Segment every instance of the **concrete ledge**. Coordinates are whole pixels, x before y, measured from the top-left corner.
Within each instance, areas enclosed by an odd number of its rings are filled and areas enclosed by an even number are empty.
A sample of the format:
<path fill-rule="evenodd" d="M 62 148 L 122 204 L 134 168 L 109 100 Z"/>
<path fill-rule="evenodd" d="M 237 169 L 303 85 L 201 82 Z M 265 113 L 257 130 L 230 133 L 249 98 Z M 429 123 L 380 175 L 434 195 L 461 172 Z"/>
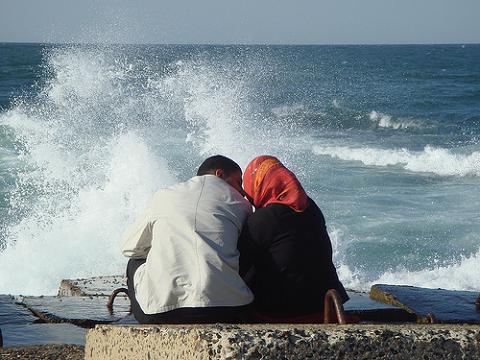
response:
<path fill-rule="evenodd" d="M 287 324 L 237 325 L 208 325 L 97 325 L 95 329 L 89 330 L 86 337 L 85 359 L 282 359 L 410 359 L 480 359 L 480 326 L 476 325 L 326 325 L 291 325 Z"/>
<path fill-rule="evenodd" d="M 67 279 L 61 280 L 58 292 L 58 296 L 110 296 L 113 290 L 122 287 L 126 287 L 126 277 L 119 275 L 112 275 L 110 276 L 103 276 L 81 279 Z"/>
<path fill-rule="evenodd" d="M 44 322 L 51 323 L 68 323 L 87 328 L 92 328 L 97 324 L 108 324 L 122 319 L 129 314 L 130 306 L 130 302 L 127 297 L 122 297 L 116 300 L 115 311 L 109 311 L 106 305 L 108 300 L 105 296 L 61 297 L 55 296 L 25 297 L 15 297 L 16 303 L 23 306 Z"/>

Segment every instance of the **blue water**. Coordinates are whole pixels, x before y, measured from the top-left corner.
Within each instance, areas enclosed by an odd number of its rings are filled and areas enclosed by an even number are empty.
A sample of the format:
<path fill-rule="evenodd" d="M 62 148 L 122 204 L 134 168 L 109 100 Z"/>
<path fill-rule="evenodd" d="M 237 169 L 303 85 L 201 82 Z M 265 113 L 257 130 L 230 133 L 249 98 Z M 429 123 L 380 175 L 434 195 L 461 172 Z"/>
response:
<path fill-rule="evenodd" d="M 139 212 L 157 188 L 190 178 L 204 157 L 218 152 L 233 158 L 243 167 L 256 155 L 274 154 L 293 170 L 324 212 L 335 251 L 335 262 L 344 283 L 351 288 L 366 289 L 373 281 L 464 290 L 480 290 L 480 210 L 480 45 L 416 46 L 250 46 L 56 45 L 0 44 L 0 249 L 0 293 L 55 294 L 60 279 L 122 273 L 126 264 L 118 245 L 120 234 Z"/>
<path fill-rule="evenodd" d="M 0 295 L 0 329 L 2 333 L 3 343 L 5 347 L 37 344 L 66 343 L 85 345 L 85 329 L 67 323 L 55 324 L 50 324 L 38 322 L 38 319 L 27 309 L 15 303 L 15 300 L 8 296 Z"/>

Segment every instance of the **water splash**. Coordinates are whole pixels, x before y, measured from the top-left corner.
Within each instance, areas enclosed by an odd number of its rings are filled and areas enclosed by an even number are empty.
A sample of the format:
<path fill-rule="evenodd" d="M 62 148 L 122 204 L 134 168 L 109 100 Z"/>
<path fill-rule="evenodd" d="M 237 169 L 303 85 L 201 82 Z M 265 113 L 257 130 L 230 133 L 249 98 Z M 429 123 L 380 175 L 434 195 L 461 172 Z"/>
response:
<path fill-rule="evenodd" d="M 365 165 L 382 167 L 389 166 L 399 166 L 412 172 L 431 173 L 442 176 L 480 176 L 480 152 L 476 151 L 469 154 L 465 154 L 455 153 L 451 150 L 426 146 L 423 151 L 411 151 L 405 148 L 399 149 L 385 149 L 366 147 L 362 148 L 343 146 L 324 146 L 314 145 L 313 152 L 318 155 L 324 155 L 347 161 L 359 161 Z"/>
<path fill-rule="evenodd" d="M 369 113 L 369 119 L 376 124 L 381 128 L 390 128 L 395 130 L 402 129 L 418 129 L 422 128 L 422 124 L 412 119 L 395 119 L 390 115 L 378 112 L 375 110 Z"/>
<path fill-rule="evenodd" d="M 230 156 L 244 166 L 252 158 L 260 154 L 275 154 L 305 182 L 307 191 L 335 211 L 325 214 L 334 218 L 328 223 L 341 224 L 351 220 L 352 229 L 338 225 L 331 233 L 339 276 L 347 287 L 364 289 L 387 268 L 387 263 L 372 276 L 367 264 L 354 266 L 348 256 L 349 246 L 355 241 L 356 209 L 365 205 L 365 200 L 347 180 L 353 178 L 345 161 L 359 161 L 366 165 L 416 173 L 432 173 L 444 176 L 462 176 L 461 181 L 476 182 L 472 177 L 478 175 L 478 152 L 475 147 L 463 152 L 430 146 L 420 151 L 364 147 L 359 143 L 350 147 L 344 146 L 352 128 L 376 135 L 405 132 L 376 131 L 379 126 L 362 110 L 350 110 L 345 99 L 319 108 L 305 99 L 286 97 L 273 100 L 274 95 L 264 94 L 266 87 L 258 84 L 279 75 L 264 56 L 259 62 L 238 51 L 233 56 L 216 49 L 207 52 L 165 47 L 155 48 L 99 46 L 63 46 L 45 50 L 44 74 L 34 94 L 14 100 L 9 110 L 0 113 L 0 129 L 13 135 L 5 146 L 12 171 L 2 191 L 6 194 L 8 214 L 0 220 L 0 227 L 7 240 L 6 248 L 0 254 L 0 293 L 54 294 L 61 278 L 123 273 L 126 261 L 120 254 L 118 240 L 125 226 L 135 218 L 156 189 L 191 177 L 204 157 L 216 153 Z M 427 273 L 441 268 L 427 263 L 425 272 L 413 273 L 398 269 L 399 280 L 418 275 L 418 285 L 430 283 Z M 332 146 L 312 146 L 324 137 Z M 459 274 L 473 268 L 459 266 L 453 269 Z M 450 278 L 452 282 L 468 286 L 455 278 Z M 341 160 L 322 159 L 314 154 Z M 373 208 L 372 215 L 381 213 Z M 366 226 L 378 225 L 373 221 Z M 462 264 L 470 263 L 466 257 Z"/>
<path fill-rule="evenodd" d="M 217 61 L 184 53 L 184 59 L 165 60 L 160 54 L 144 54 L 127 48 L 107 46 L 64 46 L 46 51 L 43 84 L 32 98 L 17 98 L 9 110 L 0 114 L 0 125 L 13 132 L 18 146 L 14 149 L 17 165 L 15 184 L 8 189 L 9 213 L 2 226 L 6 229 L 6 248 L 0 254 L 0 293 L 54 294 L 61 279 L 123 272 L 126 261 L 120 254 L 118 241 L 123 230 L 143 208 L 154 191 L 194 175 L 202 158 L 218 152 L 231 157 L 243 166 L 256 155 L 277 147 L 275 138 L 260 145 L 250 136 L 249 111 L 252 71 L 262 71 L 251 66 L 248 73 L 237 62 Z"/>
<path fill-rule="evenodd" d="M 480 251 L 470 256 L 465 256 L 459 261 L 450 265 L 435 267 L 418 271 L 399 270 L 395 271 L 389 271 L 383 274 L 377 279 L 371 283 L 372 285 L 376 283 L 417 286 L 431 288 L 440 288 L 454 290 L 458 289 L 476 291 L 480 288 L 480 280 L 478 276 L 478 269 L 480 265 Z"/>

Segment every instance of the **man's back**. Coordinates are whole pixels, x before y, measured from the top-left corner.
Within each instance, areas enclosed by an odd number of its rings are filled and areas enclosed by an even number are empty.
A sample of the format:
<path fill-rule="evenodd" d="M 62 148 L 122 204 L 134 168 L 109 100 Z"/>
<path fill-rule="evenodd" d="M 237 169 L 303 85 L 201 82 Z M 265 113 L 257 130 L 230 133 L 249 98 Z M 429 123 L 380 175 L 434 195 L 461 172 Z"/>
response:
<path fill-rule="evenodd" d="M 251 212 L 251 206 L 241 195 L 223 180 L 213 175 L 193 177 L 188 181 L 158 192 L 142 218 L 129 228 L 124 236 L 122 249 L 125 256 L 136 258 L 147 258 L 146 263 L 138 268 L 134 276 L 135 295 L 142 309 L 147 314 L 160 313 L 183 307 L 196 307 L 239 306 L 252 302 L 253 295 L 238 274 L 238 260 L 237 239 L 246 218 Z"/>

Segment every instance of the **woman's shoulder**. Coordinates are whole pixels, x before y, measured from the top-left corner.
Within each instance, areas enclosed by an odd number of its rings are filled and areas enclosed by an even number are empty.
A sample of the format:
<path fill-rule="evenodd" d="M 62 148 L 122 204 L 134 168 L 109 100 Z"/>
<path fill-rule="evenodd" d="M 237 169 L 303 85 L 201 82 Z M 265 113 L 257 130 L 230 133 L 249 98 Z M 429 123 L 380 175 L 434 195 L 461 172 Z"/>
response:
<path fill-rule="evenodd" d="M 320 219 L 324 224 L 325 220 L 325 219 L 323 214 L 321 210 L 318 206 L 315 201 L 310 198 L 309 199 L 308 206 L 306 211 L 316 218 Z"/>
<path fill-rule="evenodd" d="M 260 246 L 268 246 L 272 241 L 278 232 L 280 228 L 280 219 L 271 208 L 270 205 L 266 207 L 257 209 L 253 214 L 249 216 L 244 231 L 251 237 L 252 241 L 262 245 Z"/>
<path fill-rule="evenodd" d="M 270 205 L 266 207 L 256 209 L 254 213 L 250 215 L 247 221 L 250 226 L 268 226 L 270 225 L 275 226 L 277 221 L 278 216 L 273 206 Z"/>
<path fill-rule="evenodd" d="M 274 215 L 274 211 L 272 211 L 272 206 L 269 205 L 269 206 L 261 208 L 257 208 L 250 217 L 251 218 L 260 218 L 272 216 Z"/>

